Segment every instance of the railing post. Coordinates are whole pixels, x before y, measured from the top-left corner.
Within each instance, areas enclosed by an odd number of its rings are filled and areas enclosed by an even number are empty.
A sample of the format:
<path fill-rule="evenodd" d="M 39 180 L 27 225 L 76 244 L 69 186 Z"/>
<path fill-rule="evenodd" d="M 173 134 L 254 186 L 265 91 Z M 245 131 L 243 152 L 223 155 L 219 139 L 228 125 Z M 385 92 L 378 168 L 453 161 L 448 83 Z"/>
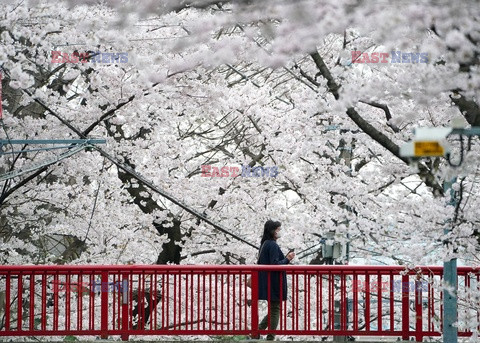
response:
<path fill-rule="evenodd" d="M 251 270 L 251 294 L 252 298 L 251 307 L 251 332 L 252 336 L 256 336 L 259 334 L 259 330 L 258 301 L 259 293 L 258 295 L 259 280 L 259 270 Z"/>
<path fill-rule="evenodd" d="M 333 317 L 334 323 L 334 329 L 339 331 L 344 329 L 342 322 L 342 291 L 343 293 L 342 286 L 342 282 L 340 282 L 340 300 L 334 299 Z M 333 342 L 346 342 L 346 336 L 340 336 L 337 332 L 333 337 Z M 335 290 L 338 285 L 338 280 L 342 278 L 341 274 L 334 276 L 334 286 L 332 295 L 335 299 Z"/>
<path fill-rule="evenodd" d="M 121 334 L 121 339 L 124 341 L 128 341 L 129 335 L 125 331 L 129 330 L 128 306 L 129 301 L 128 297 L 129 291 L 128 283 L 129 285 L 128 274 L 124 273 L 122 273 L 122 306 L 121 304 L 122 312 L 121 316 L 122 318 L 122 330 L 125 332 Z"/>
<path fill-rule="evenodd" d="M 4 314 L 5 321 L 4 323 L 5 331 L 8 332 L 10 331 L 10 314 L 11 308 L 10 291 L 11 275 L 9 271 L 6 275 L 6 280 L 5 301 L 5 316 Z M 46 319 L 42 318 L 42 322 Z M 46 302 L 44 298 L 44 302 Z"/>
<path fill-rule="evenodd" d="M 409 276 L 409 274 L 402 275 L 402 339 L 405 340 L 409 340 Z"/>
<path fill-rule="evenodd" d="M 104 339 L 108 338 L 108 295 L 109 290 L 108 283 L 108 271 L 103 271 L 101 275 L 101 338 Z"/>
<path fill-rule="evenodd" d="M 422 314 L 423 316 L 422 310 L 423 306 L 422 299 L 422 287 L 423 285 L 421 280 L 416 280 L 415 283 L 415 298 L 416 326 L 416 332 L 415 337 L 417 342 L 422 342 L 423 340 L 423 321 Z"/>

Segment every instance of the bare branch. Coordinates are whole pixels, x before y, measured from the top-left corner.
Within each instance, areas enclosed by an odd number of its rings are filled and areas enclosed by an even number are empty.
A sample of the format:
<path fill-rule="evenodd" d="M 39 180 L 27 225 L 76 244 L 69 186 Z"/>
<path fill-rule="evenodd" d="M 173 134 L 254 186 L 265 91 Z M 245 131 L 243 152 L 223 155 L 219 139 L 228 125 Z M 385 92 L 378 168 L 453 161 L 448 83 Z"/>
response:
<path fill-rule="evenodd" d="M 398 145 L 364 119 L 353 107 L 349 107 L 346 112 L 350 119 L 365 133 L 395 156 L 406 164 L 410 164 L 407 158 L 400 156 L 400 150 Z M 327 81 L 327 86 L 330 92 L 338 100 L 339 98 L 339 90 L 340 86 L 334 79 L 319 53 L 314 51 L 311 56 L 321 74 Z M 425 184 L 433 189 L 435 194 L 442 195 L 444 194 L 443 187 L 438 183 L 430 170 L 422 164 L 417 165 L 420 170 L 419 175 L 425 183 Z"/>
<path fill-rule="evenodd" d="M 376 102 L 371 102 L 360 100 L 359 101 L 359 102 L 370 105 L 370 106 L 375 107 L 381 109 L 385 112 L 386 119 L 387 121 L 387 125 L 396 133 L 400 131 L 398 127 L 397 127 L 393 124 L 389 122 L 392 118 L 391 113 L 387 105 L 378 103 Z"/>

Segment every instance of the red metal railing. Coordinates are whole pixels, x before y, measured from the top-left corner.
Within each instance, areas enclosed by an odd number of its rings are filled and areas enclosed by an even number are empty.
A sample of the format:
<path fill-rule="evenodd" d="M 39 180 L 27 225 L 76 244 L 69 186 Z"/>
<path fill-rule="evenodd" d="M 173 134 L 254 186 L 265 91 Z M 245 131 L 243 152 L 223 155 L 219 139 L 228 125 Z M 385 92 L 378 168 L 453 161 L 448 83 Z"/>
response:
<path fill-rule="evenodd" d="M 420 267 L 410 270 L 397 266 L 290 266 L 145 265 L 141 266 L 0 266 L 0 336 L 63 335 L 99 335 L 105 338 L 110 335 L 121 335 L 122 339 L 127 339 L 129 335 L 231 335 L 262 334 L 328 336 L 397 336 L 406 339 L 413 336 L 419 342 L 426 336 L 440 336 L 442 331 L 442 290 L 441 283 L 442 267 Z M 259 322 L 268 309 L 264 301 L 258 301 L 259 273 L 272 273 L 286 273 L 288 287 L 287 300 L 281 303 L 279 325 L 276 330 L 269 329 L 259 330 Z M 480 268 L 458 267 L 459 322 L 480 323 L 480 307 L 478 297 L 480 290 Z M 470 336 L 472 332 L 459 327 L 459 336 Z M 252 282 L 252 289 L 247 286 L 249 276 Z"/>

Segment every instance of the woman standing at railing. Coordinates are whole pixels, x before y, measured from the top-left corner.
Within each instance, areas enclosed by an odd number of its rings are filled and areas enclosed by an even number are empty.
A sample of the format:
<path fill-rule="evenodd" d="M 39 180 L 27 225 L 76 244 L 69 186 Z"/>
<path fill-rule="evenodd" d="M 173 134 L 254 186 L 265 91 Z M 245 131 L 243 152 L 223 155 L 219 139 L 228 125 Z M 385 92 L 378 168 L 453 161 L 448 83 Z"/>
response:
<path fill-rule="evenodd" d="M 272 330 L 276 329 L 278 325 L 280 312 L 280 304 L 287 299 L 287 281 L 285 272 L 259 272 L 259 300 L 269 300 L 269 309 L 267 314 L 259 324 L 259 329 L 263 330 L 268 327 Z M 258 264 L 269 265 L 278 265 L 289 264 L 291 260 L 295 257 L 295 253 L 291 250 L 285 257 L 276 241 L 281 237 L 281 222 L 269 220 L 264 224 L 264 230 L 261 242 L 261 246 L 259 255 Z M 266 340 L 274 340 L 275 335 L 269 333 Z M 269 286 L 269 274 L 270 276 L 270 289 Z M 280 291 L 280 284 L 283 286 Z M 261 337 L 251 337 L 257 339 Z M 282 280 L 280 283 L 280 277 Z"/>

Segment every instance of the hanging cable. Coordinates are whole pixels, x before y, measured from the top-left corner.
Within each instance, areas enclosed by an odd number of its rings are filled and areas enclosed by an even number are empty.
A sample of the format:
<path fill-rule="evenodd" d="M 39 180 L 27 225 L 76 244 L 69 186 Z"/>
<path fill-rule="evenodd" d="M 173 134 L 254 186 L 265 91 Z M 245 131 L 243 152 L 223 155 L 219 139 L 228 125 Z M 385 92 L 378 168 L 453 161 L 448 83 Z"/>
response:
<path fill-rule="evenodd" d="M 187 205 L 177 198 L 159 188 L 139 174 L 132 169 L 128 166 L 120 162 L 116 159 L 100 148 L 95 146 L 94 149 L 98 151 L 101 155 L 105 157 L 119 168 L 130 175 L 137 180 L 144 184 L 148 188 L 182 208 L 182 209 L 209 224 L 219 231 L 224 233 L 258 250 L 257 246 L 234 234 L 230 232 L 226 229 L 210 220 L 203 214 L 191 208 Z"/>
<path fill-rule="evenodd" d="M 127 173 L 150 189 L 154 192 L 169 200 L 187 212 L 207 223 L 219 231 L 231 237 L 256 249 L 259 249 L 259 247 L 224 228 L 224 227 L 214 222 L 201 213 L 188 206 L 184 202 L 158 187 L 124 163 L 120 162 L 115 158 L 97 146 L 92 147 L 120 169 Z M 43 107 L 47 112 L 51 114 L 72 131 L 76 133 L 81 139 L 88 139 L 87 136 L 80 131 L 37 98 L 34 98 L 34 101 Z M 23 92 L 32 97 L 32 94 L 28 90 L 22 89 Z M 58 162 L 58 161 L 47 164 L 49 165 Z M 76 147 L 82 146 L 82 149 L 86 146 L 80 145 Z M 26 171 L 21 174 L 27 173 Z M 74 147 L 71 151 L 75 149 Z"/>
<path fill-rule="evenodd" d="M 97 189 L 95 195 L 92 211 L 90 216 L 89 223 L 87 229 L 87 231 L 83 240 L 84 244 L 85 243 L 88 237 L 89 232 L 91 227 L 97 204 L 98 197 L 101 186 L 101 181 L 99 181 Z M 104 170 L 105 166 L 105 159 L 104 159 L 102 167 L 102 171 Z"/>

